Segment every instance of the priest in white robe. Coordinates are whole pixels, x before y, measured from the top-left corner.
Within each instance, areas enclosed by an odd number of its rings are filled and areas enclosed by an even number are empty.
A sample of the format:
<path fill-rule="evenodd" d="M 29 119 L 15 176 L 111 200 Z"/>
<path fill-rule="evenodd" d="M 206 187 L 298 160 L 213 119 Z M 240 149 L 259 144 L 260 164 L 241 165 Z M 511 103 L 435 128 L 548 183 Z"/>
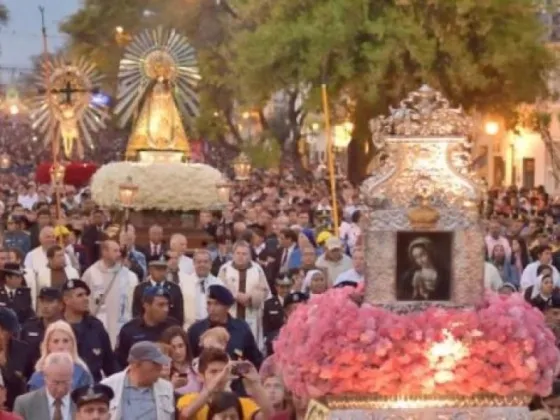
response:
<path fill-rule="evenodd" d="M 57 245 L 56 245 L 49 248 L 47 251 L 48 265 L 39 269 L 36 276 L 36 282 L 38 290 L 44 287 L 48 287 L 61 288 L 66 281 L 71 280 L 80 279 L 79 272 L 72 266 L 66 264 L 65 255 L 66 257 L 65 249 Z"/>
<path fill-rule="evenodd" d="M 188 275 L 194 273 L 194 267 L 192 259 L 185 255 L 188 249 L 188 244 L 186 236 L 179 234 L 173 234 L 170 239 L 170 250 L 176 252 L 179 257 L 178 263 L 180 271 Z"/>
<path fill-rule="evenodd" d="M 47 252 L 48 249 L 56 244 L 54 228 L 50 226 L 46 226 L 40 231 L 39 238 L 40 245 L 29 252 L 26 256 L 24 262 L 24 266 L 27 271 L 33 272 L 35 276 L 42 269 L 46 267 L 48 263 Z M 66 265 L 71 267 L 71 259 L 65 254 Z"/>
<path fill-rule="evenodd" d="M 251 247 L 246 241 L 237 241 L 233 247 L 233 257 L 232 261 L 226 262 L 219 270 L 218 277 L 230 290 L 235 297 L 236 303 L 231 307 L 230 314 L 234 317 L 245 320 L 249 325 L 259 348 L 263 346 L 263 332 L 262 323 L 263 303 L 271 294 L 271 292 L 263 270 L 258 264 L 251 262 Z"/>
<path fill-rule="evenodd" d="M 207 300 L 208 290 L 210 286 L 218 284 L 224 286 L 223 282 L 211 274 L 212 259 L 209 251 L 205 249 L 200 249 L 195 252 L 193 256 L 194 268 L 194 273 L 188 274 L 179 271 L 179 285 L 183 294 L 185 330 L 196 321 L 207 318 L 208 314 L 207 309 Z"/>
<path fill-rule="evenodd" d="M 109 335 L 113 349 L 115 347 L 118 335 L 122 326 L 132 319 L 132 308 L 134 288 L 138 283 L 138 279 L 135 274 L 121 263 L 121 254 L 119 244 L 112 240 L 106 240 L 101 247 L 101 259 L 88 268 L 82 278 L 90 288 L 91 292 L 90 299 L 90 313 L 102 322 Z"/>

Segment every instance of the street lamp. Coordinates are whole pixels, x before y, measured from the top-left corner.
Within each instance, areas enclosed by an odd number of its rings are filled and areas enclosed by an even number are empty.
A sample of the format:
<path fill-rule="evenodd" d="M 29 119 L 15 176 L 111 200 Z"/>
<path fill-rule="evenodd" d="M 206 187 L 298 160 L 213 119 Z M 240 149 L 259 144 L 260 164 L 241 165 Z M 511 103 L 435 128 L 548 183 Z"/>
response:
<path fill-rule="evenodd" d="M 226 180 L 224 180 L 216 185 L 218 198 L 220 202 L 221 203 L 226 204 L 229 202 L 231 190 L 231 184 Z"/>
<path fill-rule="evenodd" d="M 6 170 L 10 168 L 11 164 L 11 160 L 10 156 L 6 153 L 3 153 L 0 157 L 0 169 Z"/>
<path fill-rule="evenodd" d="M 129 212 L 133 205 L 137 194 L 139 189 L 138 185 L 134 184 L 131 177 L 129 175 L 125 181 L 125 182 L 119 185 L 119 199 L 122 206 L 125 210 L 125 225 L 127 224 L 129 217 Z"/>
<path fill-rule="evenodd" d="M 233 167 L 236 179 L 239 181 L 244 181 L 249 180 L 252 167 L 250 160 L 245 153 L 241 153 L 233 162 Z"/>
<path fill-rule="evenodd" d="M 484 128 L 487 135 L 494 136 L 499 132 L 500 127 L 498 123 L 495 121 L 487 121 Z"/>
<path fill-rule="evenodd" d="M 350 122 L 346 122 L 335 126 L 334 129 L 333 144 L 336 149 L 341 150 L 345 150 L 348 146 L 352 138 L 352 134 L 354 126 L 354 124 Z"/>

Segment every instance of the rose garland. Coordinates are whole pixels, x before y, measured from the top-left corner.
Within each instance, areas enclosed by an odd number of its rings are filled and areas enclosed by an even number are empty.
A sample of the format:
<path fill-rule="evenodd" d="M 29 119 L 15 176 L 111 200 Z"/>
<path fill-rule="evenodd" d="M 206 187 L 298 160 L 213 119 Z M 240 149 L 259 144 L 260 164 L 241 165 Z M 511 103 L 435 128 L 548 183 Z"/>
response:
<path fill-rule="evenodd" d="M 527 304 L 519 294 L 508 297 L 496 295 L 488 296 L 482 306 L 473 310 L 432 308 L 422 312 L 400 315 L 369 305 L 358 306 L 349 299 L 350 290 L 332 289 L 324 294 L 313 297 L 293 313 L 275 344 L 275 361 L 288 387 L 298 395 L 316 398 L 328 395 L 426 396 L 471 396 L 488 393 L 503 396 L 515 394 L 533 394 L 546 395 L 550 392 L 560 359 L 553 334 L 546 326 L 542 314 Z"/>

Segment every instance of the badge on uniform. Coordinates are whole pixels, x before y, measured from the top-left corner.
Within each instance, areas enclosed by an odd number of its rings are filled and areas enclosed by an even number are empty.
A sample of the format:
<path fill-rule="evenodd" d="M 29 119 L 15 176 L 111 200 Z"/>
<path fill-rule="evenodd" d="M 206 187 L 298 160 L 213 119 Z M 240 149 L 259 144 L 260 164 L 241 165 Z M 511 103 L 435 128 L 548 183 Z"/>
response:
<path fill-rule="evenodd" d="M 275 315 L 279 313 L 279 311 L 271 311 L 269 312 L 271 315 Z"/>
<path fill-rule="evenodd" d="M 99 348 L 95 348 L 92 350 L 95 356 L 99 356 L 101 353 L 101 349 Z"/>
<path fill-rule="evenodd" d="M 39 333 L 35 332 L 28 332 L 28 335 L 31 337 L 38 337 Z"/>

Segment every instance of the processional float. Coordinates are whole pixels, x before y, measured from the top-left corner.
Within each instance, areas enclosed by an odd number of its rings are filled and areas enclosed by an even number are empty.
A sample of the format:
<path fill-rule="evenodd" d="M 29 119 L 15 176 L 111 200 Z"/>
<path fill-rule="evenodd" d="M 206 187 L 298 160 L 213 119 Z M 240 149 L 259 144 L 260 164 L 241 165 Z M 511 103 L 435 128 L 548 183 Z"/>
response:
<path fill-rule="evenodd" d="M 146 30 L 136 36 L 128 46 L 120 63 L 116 113 L 122 126 L 131 126 L 131 131 L 125 153 L 126 161 L 110 163 L 101 167 L 93 177 L 91 187 L 93 200 L 99 205 L 110 208 L 123 208 L 136 211 L 135 226 L 156 223 L 176 227 L 192 228 L 195 223 L 194 216 L 186 218 L 180 213 L 204 210 L 223 206 L 228 200 L 229 191 L 223 191 L 224 177 L 217 169 L 207 165 L 188 162 L 190 152 L 189 141 L 184 122 L 199 114 L 197 86 L 201 78 L 194 49 L 185 37 L 174 30 L 159 28 Z M 127 197 L 134 198 L 125 204 L 122 199 L 123 185 L 135 185 L 134 194 L 130 188 Z"/>
<path fill-rule="evenodd" d="M 505 419 L 529 420 L 528 405 L 533 395 L 547 395 L 557 374 L 560 357 L 553 335 L 538 312 L 525 302 L 521 294 L 484 296 L 484 234 L 479 214 L 479 204 L 485 192 L 482 182 L 470 168 L 470 146 L 471 120 L 462 110 L 453 108 L 441 94 L 426 85 L 403 100 L 389 115 L 371 120 L 374 143 L 383 148 L 383 159 L 361 188 L 361 206 L 365 220 L 363 227 L 366 269 L 363 305 L 356 304 L 354 288 L 334 289 L 313 297 L 295 310 L 282 330 L 275 346 L 275 363 L 287 386 L 300 398 L 310 398 L 307 420 L 339 419 L 476 420 Z"/>

